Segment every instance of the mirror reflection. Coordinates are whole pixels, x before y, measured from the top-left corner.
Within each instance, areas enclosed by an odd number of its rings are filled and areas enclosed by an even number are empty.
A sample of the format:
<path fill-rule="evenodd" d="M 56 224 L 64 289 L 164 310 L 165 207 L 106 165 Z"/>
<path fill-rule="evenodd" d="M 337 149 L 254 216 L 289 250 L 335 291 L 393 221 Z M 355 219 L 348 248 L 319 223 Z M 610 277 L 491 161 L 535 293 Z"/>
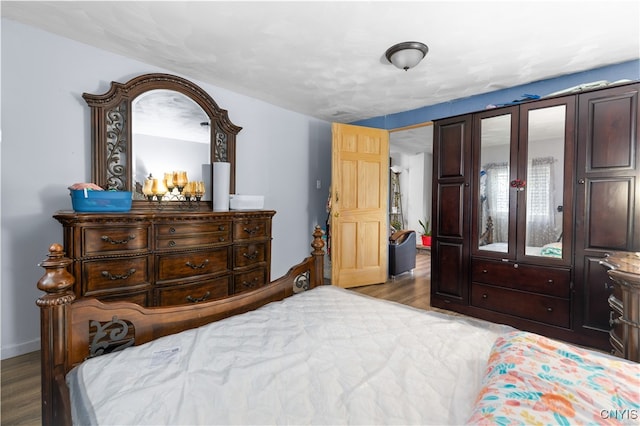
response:
<path fill-rule="evenodd" d="M 479 249 L 507 253 L 509 248 L 509 180 L 510 166 L 509 162 L 510 148 L 511 114 L 504 115 L 481 119 L 480 168 L 479 220 L 480 224 Z"/>
<path fill-rule="evenodd" d="M 201 200 L 211 200 L 211 148 L 210 144 L 211 138 L 210 119 L 204 110 L 192 99 L 177 91 L 162 89 L 157 89 L 144 92 L 132 101 L 132 174 L 135 184 L 135 199 L 144 199 L 143 190 L 150 175 L 167 188 L 174 187 L 173 192 L 178 191 L 178 186 L 166 181 L 166 177 L 186 174 L 186 181 L 195 183 L 203 182 L 204 194 Z M 170 201 L 179 199 L 165 194 L 164 199 Z"/>
<path fill-rule="evenodd" d="M 526 181 L 526 245 L 525 254 L 531 256 L 545 256 L 562 258 L 562 230 L 564 158 L 565 105 L 539 109 L 529 111 L 528 143 Z"/>
<path fill-rule="evenodd" d="M 531 256 L 562 258 L 564 165 L 564 146 L 566 105 L 545 108 L 528 110 L 527 140 L 512 145 L 514 149 L 526 150 L 526 164 L 517 164 L 517 177 L 511 180 L 510 151 L 512 147 L 510 133 L 512 116 L 508 114 L 481 119 L 480 125 L 480 175 L 478 215 L 479 250 L 501 253 L 511 253 L 510 247 L 515 241 L 509 241 L 510 211 L 509 196 L 518 196 L 518 224 L 524 224 L 524 255 Z"/>

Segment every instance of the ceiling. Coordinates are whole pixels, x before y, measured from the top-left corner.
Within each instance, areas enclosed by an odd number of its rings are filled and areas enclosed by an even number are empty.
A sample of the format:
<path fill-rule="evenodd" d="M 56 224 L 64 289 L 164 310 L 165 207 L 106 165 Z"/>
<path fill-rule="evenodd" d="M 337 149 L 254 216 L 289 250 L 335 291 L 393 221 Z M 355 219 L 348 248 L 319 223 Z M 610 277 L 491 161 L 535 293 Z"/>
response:
<path fill-rule="evenodd" d="M 2 16 L 201 81 L 327 121 L 345 123 L 400 112 L 549 78 L 640 58 L 640 2 L 634 1 L 425 1 L 417 2 L 395 1 L 316 2 L 302 1 L 269 2 L 227 1 L 74 1 L 42 2 L 2 0 Z M 384 53 L 392 44 L 414 40 L 428 44 L 429 51 L 425 59 L 416 67 L 407 71 L 397 69 L 386 60 Z"/>

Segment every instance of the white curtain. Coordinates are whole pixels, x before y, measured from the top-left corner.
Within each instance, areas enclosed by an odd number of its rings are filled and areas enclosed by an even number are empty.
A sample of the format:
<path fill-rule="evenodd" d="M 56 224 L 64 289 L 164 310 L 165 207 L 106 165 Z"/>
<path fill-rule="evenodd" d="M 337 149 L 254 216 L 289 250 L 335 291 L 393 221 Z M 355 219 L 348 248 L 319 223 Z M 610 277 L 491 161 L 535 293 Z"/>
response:
<path fill-rule="evenodd" d="M 555 161 L 553 157 L 533 158 L 528 169 L 528 173 L 526 185 L 527 195 L 527 215 L 526 246 L 541 247 L 549 243 L 555 242 L 558 238 L 555 229 L 554 198 L 552 181 L 554 181 L 554 163 Z"/>
<path fill-rule="evenodd" d="M 486 182 L 482 185 L 481 192 L 482 208 L 482 214 L 481 233 L 484 232 L 487 220 L 490 216 L 493 221 L 493 243 L 508 242 L 509 190 L 509 166 L 508 162 L 502 162 L 500 163 L 489 163 L 484 166 L 484 177 L 480 178 Z"/>

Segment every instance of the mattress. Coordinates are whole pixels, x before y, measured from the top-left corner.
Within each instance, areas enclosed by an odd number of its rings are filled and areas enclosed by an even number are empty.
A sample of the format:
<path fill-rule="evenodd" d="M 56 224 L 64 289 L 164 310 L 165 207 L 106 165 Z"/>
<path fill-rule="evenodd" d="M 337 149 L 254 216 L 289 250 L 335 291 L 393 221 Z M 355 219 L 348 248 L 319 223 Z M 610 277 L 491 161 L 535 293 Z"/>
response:
<path fill-rule="evenodd" d="M 461 424 L 470 417 L 482 380 L 491 346 L 498 336 L 513 329 L 507 326 L 420 310 L 394 303 L 376 299 L 331 286 L 322 286 L 250 312 L 119 352 L 87 360 L 68 374 L 74 424 Z"/>

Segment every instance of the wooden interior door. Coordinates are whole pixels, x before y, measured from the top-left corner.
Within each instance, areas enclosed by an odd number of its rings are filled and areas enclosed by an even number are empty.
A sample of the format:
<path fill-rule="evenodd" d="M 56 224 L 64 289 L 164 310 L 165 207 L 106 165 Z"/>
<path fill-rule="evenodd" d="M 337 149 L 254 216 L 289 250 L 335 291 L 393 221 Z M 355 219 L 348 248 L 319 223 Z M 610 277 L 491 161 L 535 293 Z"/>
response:
<path fill-rule="evenodd" d="M 333 140 L 332 147 L 332 193 L 331 224 L 332 240 L 331 259 L 332 263 L 331 284 L 345 288 L 385 282 L 388 274 L 388 237 L 387 214 L 389 175 L 389 133 L 385 130 L 334 123 L 332 127 Z"/>

